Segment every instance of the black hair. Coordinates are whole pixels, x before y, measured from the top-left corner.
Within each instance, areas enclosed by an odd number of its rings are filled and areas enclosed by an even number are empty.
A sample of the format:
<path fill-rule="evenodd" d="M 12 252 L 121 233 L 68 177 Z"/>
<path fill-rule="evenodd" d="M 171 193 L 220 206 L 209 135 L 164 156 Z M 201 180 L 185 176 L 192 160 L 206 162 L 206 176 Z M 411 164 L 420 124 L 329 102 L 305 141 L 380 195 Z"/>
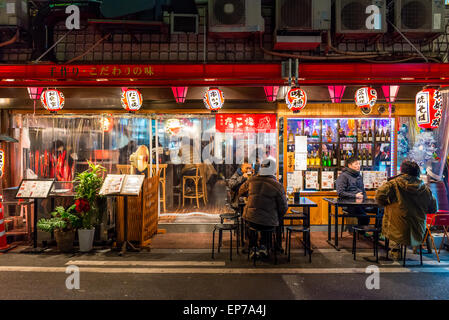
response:
<path fill-rule="evenodd" d="M 55 143 L 55 148 L 56 150 L 60 148 L 60 147 L 64 147 L 64 145 L 63 141 L 60 140 L 56 140 Z"/>
<path fill-rule="evenodd" d="M 357 161 L 359 161 L 359 160 L 356 156 L 352 156 L 346 160 L 346 166 L 348 166 L 353 163 Z"/>
<path fill-rule="evenodd" d="M 403 174 L 407 174 L 411 176 L 418 177 L 420 176 L 420 169 L 419 165 L 415 162 L 414 161 L 404 160 L 401 165 L 400 168 L 400 172 Z"/>

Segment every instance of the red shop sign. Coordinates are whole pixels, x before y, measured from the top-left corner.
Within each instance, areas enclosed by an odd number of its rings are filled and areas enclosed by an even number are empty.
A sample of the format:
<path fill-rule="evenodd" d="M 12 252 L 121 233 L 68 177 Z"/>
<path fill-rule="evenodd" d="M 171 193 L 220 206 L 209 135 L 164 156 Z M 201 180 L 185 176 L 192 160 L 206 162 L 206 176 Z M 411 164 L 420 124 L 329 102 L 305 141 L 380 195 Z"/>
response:
<path fill-rule="evenodd" d="M 216 114 L 216 132 L 269 132 L 276 131 L 276 114 Z"/>

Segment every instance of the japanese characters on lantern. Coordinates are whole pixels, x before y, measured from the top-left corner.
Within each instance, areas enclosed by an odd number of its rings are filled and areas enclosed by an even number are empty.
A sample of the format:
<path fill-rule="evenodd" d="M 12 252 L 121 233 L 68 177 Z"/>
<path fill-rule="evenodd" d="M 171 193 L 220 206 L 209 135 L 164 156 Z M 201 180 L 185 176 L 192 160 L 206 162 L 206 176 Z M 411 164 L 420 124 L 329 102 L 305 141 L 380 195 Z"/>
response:
<path fill-rule="evenodd" d="M 377 100 L 377 91 L 374 89 L 370 87 L 363 87 L 359 89 L 358 89 L 355 94 L 355 101 L 356 105 L 362 109 L 362 113 L 366 114 L 370 113 Z"/>
<path fill-rule="evenodd" d="M 288 90 L 288 91 L 285 98 L 287 106 L 287 107 L 295 113 L 299 112 L 302 109 L 306 106 L 307 102 L 307 95 L 305 91 L 299 88 L 292 88 Z"/>
<path fill-rule="evenodd" d="M 45 109 L 51 112 L 55 112 L 60 110 L 63 108 L 65 101 L 64 95 L 59 91 L 55 89 L 50 89 L 44 91 L 41 96 L 41 102 Z"/>
<path fill-rule="evenodd" d="M 442 115 L 442 96 L 440 91 L 436 89 L 424 89 L 416 94 L 416 120 L 419 127 L 426 129 L 435 129 L 439 127 L 441 121 Z"/>
<path fill-rule="evenodd" d="M 211 110 L 212 112 L 216 112 L 220 109 L 221 109 L 224 103 L 224 97 L 223 93 L 220 89 L 216 88 L 211 88 L 206 91 L 204 96 L 203 101 L 207 109 Z"/>
<path fill-rule="evenodd" d="M 121 97 L 121 101 L 123 108 L 130 112 L 134 112 L 139 110 L 142 106 L 143 100 L 141 93 L 136 89 L 124 89 L 126 90 L 122 90 Z"/>

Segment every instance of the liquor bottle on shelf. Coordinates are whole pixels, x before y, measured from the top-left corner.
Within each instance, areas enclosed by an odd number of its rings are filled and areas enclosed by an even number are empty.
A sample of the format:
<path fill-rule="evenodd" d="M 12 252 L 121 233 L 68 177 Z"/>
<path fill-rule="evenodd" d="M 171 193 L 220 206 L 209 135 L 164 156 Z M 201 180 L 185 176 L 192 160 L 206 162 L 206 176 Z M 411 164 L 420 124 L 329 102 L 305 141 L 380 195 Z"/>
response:
<path fill-rule="evenodd" d="M 391 164 L 391 162 L 390 153 L 387 153 L 387 156 L 385 164 L 386 162 L 386 166 L 390 166 Z"/>
<path fill-rule="evenodd" d="M 375 136 L 375 140 L 376 142 L 380 142 L 381 137 L 380 136 L 380 129 L 379 129 L 377 130 L 376 131 Z"/>
<path fill-rule="evenodd" d="M 335 150 L 333 153 L 332 161 L 332 165 L 334 166 L 337 166 L 337 154 Z"/>
<path fill-rule="evenodd" d="M 345 151 L 343 150 L 341 150 L 340 155 L 340 166 L 343 167 L 345 166 Z"/>
<path fill-rule="evenodd" d="M 370 152 L 368 151 L 367 165 L 368 167 L 372 167 L 373 163 L 372 160 L 372 156 Z"/>
<path fill-rule="evenodd" d="M 367 142 L 367 138 L 368 139 L 366 131 L 363 131 L 362 136 L 362 142 Z"/>
<path fill-rule="evenodd" d="M 320 166 L 321 164 L 321 159 L 320 159 L 318 151 L 315 153 L 315 164 L 316 166 Z"/>
<path fill-rule="evenodd" d="M 327 158 L 328 163 L 328 167 L 331 167 L 332 165 L 332 155 L 331 151 L 328 151 L 328 160 Z"/>
<path fill-rule="evenodd" d="M 387 127 L 386 136 L 386 141 L 389 142 L 390 142 L 390 132 L 388 128 Z"/>
<path fill-rule="evenodd" d="M 288 143 L 294 143 L 294 136 L 291 130 L 289 130 L 288 139 Z"/>
<path fill-rule="evenodd" d="M 381 129 L 381 142 L 385 142 L 386 141 L 386 137 L 385 133 L 383 129 Z"/>
<path fill-rule="evenodd" d="M 307 166 L 310 166 L 311 164 L 311 156 L 310 152 L 307 152 Z"/>
<path fill-rule="evenodd" d="M 362 167 L 366 167 L 367 165 L 367 156 L 365 150 L 362 154 Z"/>
<path fill-rule="evenodd" d="M 314 166 L 315 164 L 315 160 L 314 155 L 312 150 L 310 157 L 310 166 Z"/>
<path fill-rule="evenodd" d="M 370 127 L 368 135 L 368 139 L 367 143 L 368 142 L 372 143 L 373 141 L 373 135 L 372 130 Z"/>
<path fill-rule="evenodd" d="M 326 153 L 324 152 L 322 152 L 321 159 L 321 165 L 324 167 L 328 166 L 327 165 Z"/>
<path fill-rule="evenodd" d="M 362 136 L 361 127 L 359 127 L 357 133 L 357 140 L 358 142 L 362 142 L 363 138 Z"/>

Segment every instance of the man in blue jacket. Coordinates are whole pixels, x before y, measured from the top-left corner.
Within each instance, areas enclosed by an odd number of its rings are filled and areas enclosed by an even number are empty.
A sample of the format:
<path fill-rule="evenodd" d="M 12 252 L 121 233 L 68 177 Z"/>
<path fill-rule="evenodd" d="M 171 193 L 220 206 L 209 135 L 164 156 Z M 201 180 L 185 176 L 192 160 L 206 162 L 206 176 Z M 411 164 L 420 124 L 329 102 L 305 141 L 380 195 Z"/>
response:
<path fill-rule="evenodd" d="M 352 157 L 347 159 L 346 166 L 336 180 L 336 184 L 337 194 L 340 199 L 355 200 L 361 200 L 366 199 L 366 194 L 362 177 L 360 173 L 360 161 L 356 157 Z M 358 215 L 358 225 L 369 225 L 369 217 L 367 217 L 363 208 L 357 207 L 349 207 L 345 209 L 349 214 Z"/>

